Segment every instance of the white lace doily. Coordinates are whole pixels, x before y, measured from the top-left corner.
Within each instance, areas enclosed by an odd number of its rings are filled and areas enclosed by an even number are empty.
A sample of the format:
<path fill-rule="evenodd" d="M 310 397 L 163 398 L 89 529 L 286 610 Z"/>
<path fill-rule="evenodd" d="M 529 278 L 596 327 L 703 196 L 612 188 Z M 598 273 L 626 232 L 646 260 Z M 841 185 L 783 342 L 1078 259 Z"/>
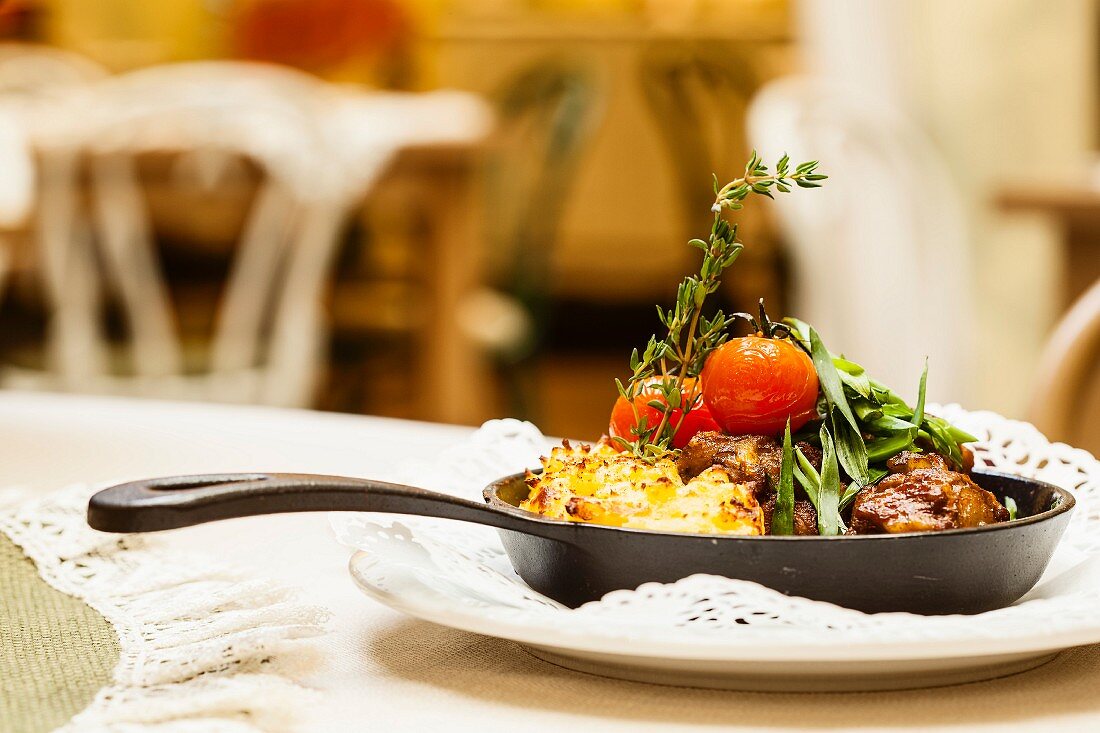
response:
<path fill-rule="evenodd" d="M 552 629 L 554 634 L 611 642 L 645 641 L 653 648 L 692 647 L 706 654 L 708 649 L 753 646 L 859 645 L 863 647 L 917 640 L 947 645 L 959 639 L 1003 639 L 1022 632 L 1054 635 L 1090 629 L 1100 641 L 1100 504 L 1100 463 L 1085 451 L 1047 441 L 1033 426 L 988 412 L 968 412 L 955 405 L 928 408 L 981 438 L 975 449 L 977 465 L 1043 480 L 1074 491 L 1079 503 L 1066 534 L 1046 574 L 1029 594 L 1010 607 L 972 616 L 922 616 L 904 613 L 870 614 L 783 594 L 750 582 L 700 574 L 669 584 L 648 583 L 635 590 L 615 591 L 574 611 L 534 592 L 515 574 L 493 529 L 436 519 L 402 518 L 399 523 L 371 514 L 333 514 L 333 525 L 339 540 L 366 553 L 357 556 L 353 569 L 356 580 L 371 595 L 396 608 L 439 621 L 458 615 L 514 630 L 510 638 L 521 638 L 515 629 Z M 491 480 L 536 464 L 550 444 L 534 426 L 511 419 L 488 422 L 468 440 L 432 460 L 408 467 L 397 480 L 480 501 L 482 488 Z"/>
<path fill-rule="evenodd" d="M 285 729 L 297 707 L 316 703 L 316 693 L 294 682 L 296 641 L 321 634 L 329 612 L 297 601 L 293 590 L 204 557 L 165 550 L 156 536 L 106 534 L 90 529 L 84 519 L 89 498 L 100 486 L 75 485 L 43 497 L 17 503 L 17 491 L 1 498 L 13 505 L 0 511 L 0 529 L 35 563 L 40 576 L 59 591 L 79 598 L 104 616 L 119 636 L 120 656 L 110 684 L 99 691 L 90 704 L 59 730 L 67 732 L 155 730 L 159 733 L 251 733 Z"/>

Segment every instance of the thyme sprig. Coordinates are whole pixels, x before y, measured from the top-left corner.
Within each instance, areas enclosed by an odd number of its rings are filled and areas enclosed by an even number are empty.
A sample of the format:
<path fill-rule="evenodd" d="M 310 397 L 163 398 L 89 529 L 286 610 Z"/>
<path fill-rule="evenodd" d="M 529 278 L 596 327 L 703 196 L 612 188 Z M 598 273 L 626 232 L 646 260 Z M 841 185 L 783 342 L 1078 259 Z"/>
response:
<path fill-rule="evenodd" d="M 719 289 L 721 275 L 738 257 L 745 246 L 737 239 L 737 225 L 725 221 L 724 210 L 742 210 L 745 200 L 754 194 L 774 198 L 773 191 L 789 193 L 793 187 L 816 188 L 826 176 L 816 172 L 818 161 L 803 162 L 791 170 L 789 155 L 782 155 L 773 173 L 754 150 L 742 176 L 720 187 L 715 175 L 712 229 L 707 240 L 693 239 L 688 243 L 704 253 L 699 274 L 686 277 L 679 285 L 674 306 L 668 310 L 657 306 L 658 318 L 668 333 L 661 338 L 652 335 L 643 351 L 633 350 L 630 360 L 631 374 L 626 383 L 616 378 L 617 392 L 633 406 L 634 420 L 630 438 L 621 436 L 614 438 L 620 447 L 639 457 L 651 460 L 670 452 L 673 438 L 686 416 L 701 403 L 699 390 L 690 390 L 686 402 L 682 397 L 687 380 L 698 377 L 709 354 L 729 339 L 728 328 L 738 316 L 723 314 L 721 309 L 709 318 L 702 313 L 706 299 Z M 656 424 L 652 426 L 638 408 L 636 399 L 642 394 L 654 397 L 647 404 L 661 415 Z"/>

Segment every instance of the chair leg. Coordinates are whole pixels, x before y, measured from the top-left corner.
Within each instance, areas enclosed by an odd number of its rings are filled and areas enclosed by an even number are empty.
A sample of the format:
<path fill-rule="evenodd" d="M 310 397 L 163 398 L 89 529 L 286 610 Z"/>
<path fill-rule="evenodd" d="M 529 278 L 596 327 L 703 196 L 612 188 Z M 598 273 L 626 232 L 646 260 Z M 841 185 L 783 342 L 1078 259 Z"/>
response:
<path fill-rule="evenodd" d="M 259 193 L 227 281 L 223 302 L 219 310 L 212 347 L 210 369 L 216 373 L 254 368 L 260 356 L 261 334 L 267 309 L 271 303 L 278 270 L 284 259 L 289 241 L 288 233 L 295 225 L 297 216 L 290 193 L 273 182 L 268 182 Z"/>
<path fill-rule="evenodd" d="M 77 192 L 78 163 L 76 155 L 68 151 L 43 153 L 40 168 L 40 201 L 37 211 L 35 233 L 45 290 L 50 310 L 47 338 L 47 349 L 52 368 L 59 376 L 59 386 L 65 389 L 85 390 L 110 370 L 100 322 L 100 292 L 88 226 L 81 213 Z"/>
<path fill-rule="evenodd" d="M 267 358 L 272 367 L 263 386 L 261 398 L 264 404 L 287 406 L 309 406 L 317 374 L 318 360 L 326 335 L 320 304 L 324 283 L 350 208 L 342 203 L 327 201 L 314 204 L 305 210 L 299 224 L 302 229 L 295 252 L 291 254 L 276 308 L 275 321 Z"/>
<path fill-rule="evenodd" d="M 168 291 L 157 262 L 156 254 L 132 158 L 121 155 L 104 155 L 93 158 L 94 206 L 99 236 L 98 243 L 101 247 L 107 272 L 118 289 L 132 333 L 134 369 L 139 376 L 165 376 L 183 373 L 183 359 L 181 347 L 176 336 Z"/>

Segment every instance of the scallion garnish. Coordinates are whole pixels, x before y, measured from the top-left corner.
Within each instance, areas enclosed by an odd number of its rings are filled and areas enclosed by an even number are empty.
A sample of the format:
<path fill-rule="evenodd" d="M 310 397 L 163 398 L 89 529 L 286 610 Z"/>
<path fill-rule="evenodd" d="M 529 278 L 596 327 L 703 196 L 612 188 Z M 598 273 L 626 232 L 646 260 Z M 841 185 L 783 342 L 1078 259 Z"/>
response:
<path fill-rule="evenodd" d="M 817 508 L 819 533 L 823 536 L 843 534 L 845 526 L 839 510 L 841 494 L 839 467 L 833 441 L 827 426 L 824 422 L 820 429 L 820 437 L 822 445 L 822 469 L 820 475 L 820 486 L 818 494 Z"/>
<path fill-rule="evenodd" d="M 828 410 L 825 419 L 830 426 L 834 449 L 840 464 L 858 486 L 867 486 L 885 476 L 884 461 L 905 450 L 922 450 L 917 441 L 922 440 L 957 469 L 962 467 L 961 443 L 976 441 L 975 437 L 951 425 L 945 420 L 927 414 L 924 409 L 928 374 L 927 360 L 921 377 L 915 409 L 889 388 L 867 375 L 861 365 L 829 352 L 814 328 L 798 319 L 788 318 L 784 321 L 792 327 L 792 336 L 812 356 Z"/>
<path fill-rule="evenodd" d="M 926 397 L 926 391 L 928 372 L 928 359 L 926 357 L 924 366 L 920 380 L 918 392 L 918 397 L 911 421 L 911 423 L 919 428 L 924 420 L 924 412 Z"/>
<path fill-rule="evenodd" d="M 794 476 L 806 493 L 809 499 L 814 506 L 816 511 L 818 504 L 818 496 L 820 489 L 820 475 L 816 469 L 799 449 L 795 448 L 794 453 L 796 460 L 794 467 Z"/>
<path fill-rule="evenodd" d="M 779 484 L 777 488 L 776 500 L 772 516 L 771 531 L 773 535 L 790 535 L 794 533 L 794 458 L 792 448 L 790 429 L 790 420 L 788 419 L 785 429 L 782 451 L 782 457 Z"/>

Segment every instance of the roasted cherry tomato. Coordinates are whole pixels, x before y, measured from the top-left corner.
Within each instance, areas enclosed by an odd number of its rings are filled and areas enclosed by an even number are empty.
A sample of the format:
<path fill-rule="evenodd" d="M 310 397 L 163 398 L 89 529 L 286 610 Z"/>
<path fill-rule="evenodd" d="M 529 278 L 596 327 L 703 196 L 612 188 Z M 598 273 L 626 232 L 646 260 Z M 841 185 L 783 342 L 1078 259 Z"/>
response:
<path fill-rule="evenodd" d="M 799 430 L 816 412 L 819 382 L 812 360 L 804 351 L 787 339 L 750 335 L 728 341 L 709 355 L 701 376 L 704 401 L 717 423 L 728 433 L 773 435 L 782 432 L 789 417 L 792 431 Z"/>
<path fill-rule="evenodd" d="M 700 400 L 693 410 L 688 412 L 673 439 L 673 447 L 682 449 L 696 433 L 704 431 L 716 431 L 721 430 L 705 404 Z M 635 414 L 630 402 L 620 395 L 613 408 L 610 419 L 609 434 L 613 437 L 620 437 L 632 441 L 637 439 L 631 430 L 635 425 Z M 648 427 L 653 428 L 660 422 L 662 415 L 661 411 L 647 404 L 655 399 L 663 402 L 663 398 L 657 390 L 647 389 L 634 398 L 639 419 L 644 418 Z M 689 404 L 691 398 L 698 395 L 699 389 L 695 380 L 690 378 L 685 380 L 681 404 Z M 672 412 L 670 419 L 673 425 L 679 424 L 683 410 L 677 409 Z"/>

